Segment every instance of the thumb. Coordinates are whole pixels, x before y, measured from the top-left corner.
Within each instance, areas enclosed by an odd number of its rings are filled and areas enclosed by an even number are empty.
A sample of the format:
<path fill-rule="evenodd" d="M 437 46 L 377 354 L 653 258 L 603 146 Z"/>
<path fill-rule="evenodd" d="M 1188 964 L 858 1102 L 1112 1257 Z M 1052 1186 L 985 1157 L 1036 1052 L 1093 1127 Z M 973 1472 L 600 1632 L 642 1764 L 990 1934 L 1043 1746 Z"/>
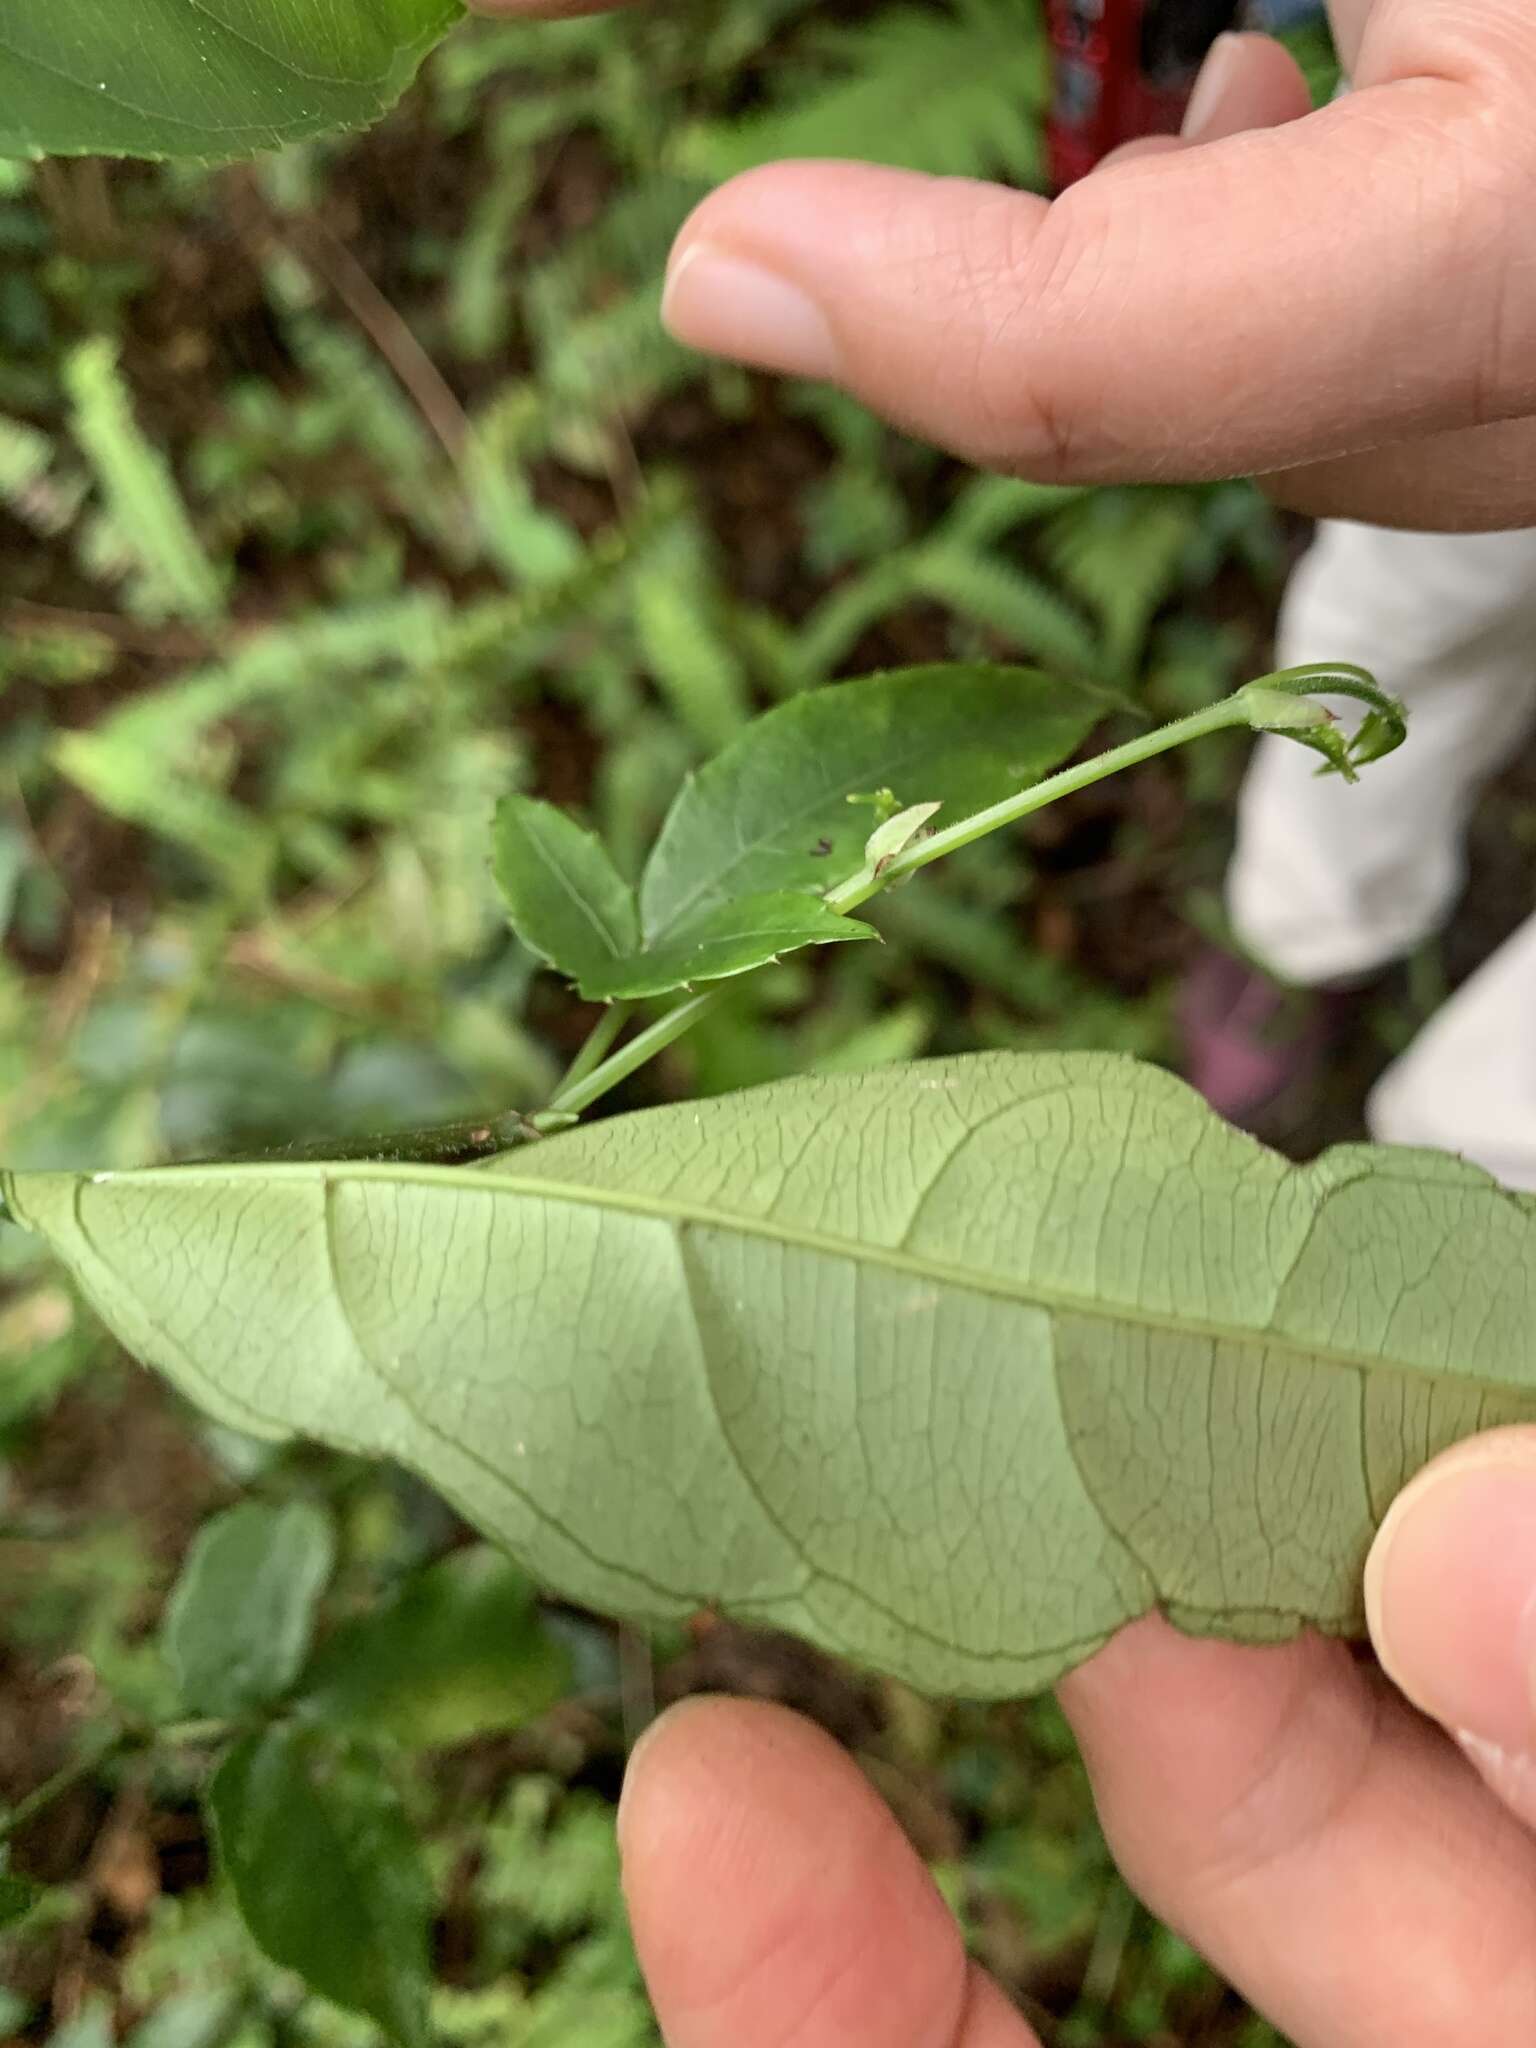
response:
<path fill-rule="evenodd" d="M 680 340 L 771 369 L 835 381 L 904 426 L 978 461 L 1050 479 L 1113 480 L 1274 470 L 1399 438 L 1514 416 L 1536 403 L 1536 271 L 1523 254 L 1536 180 L 1536 19 L 1525 0 L 1420 0 L 1391 8 L 1368 42 L 1354 94 L 1304 118 L 1118 164 L 1077 184 L 1055 203 L 1001 187 L 848 163 L 788 162 L 751 171 L 710 195 L 683 230 L 674 254 L 665 315 Z"/>
<path fill-rule="evenodd" d="M 1366 1568 L 1366 1602 L 1371 1633 L 1384 1670 L 1416 1706 L 1446 1727 L 1499 1799 L 1536 1828 L 1536 1426 L 1501 1429 L 1459 1445 L 1427 1466 L 1397 1498 L 1380 1528 Z"/>

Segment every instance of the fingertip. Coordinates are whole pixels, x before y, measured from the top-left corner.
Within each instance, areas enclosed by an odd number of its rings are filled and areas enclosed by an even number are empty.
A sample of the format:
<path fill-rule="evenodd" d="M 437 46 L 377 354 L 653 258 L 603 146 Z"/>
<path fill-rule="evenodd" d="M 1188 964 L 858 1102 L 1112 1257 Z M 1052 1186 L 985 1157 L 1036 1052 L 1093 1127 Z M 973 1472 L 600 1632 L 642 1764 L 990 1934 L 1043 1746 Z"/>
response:
<path fill-rule="evenodd" d="M 1424 1468 L 1395 1499 L 1374 1541 L 1365 1570 L 1365 1599 L 1370 1634 L 1385 1672 L 1413 1703 L 1456 1735 L 1476 1761 L 1495 1754 L 1536 1759 L 1536 1427 L 1520 1426 L 1490 1432 L 1456 1446 Z"/>
<path fill-rule="evenodd" d="M 633 1756 L 620 1816 L 624 1887 L 642 1964 L 669 2048 L 765 2048 L 789 2039 L 816 2048 L 862 2038 L 897 2043 L 952 2039 L 967 1995 L 965 1955 L 954 1923 L 922 1865 L 857 1765 L 822 1730 L 778 1705 L 703 1698 L 672 1710 L 651 1729 Z"/>
<path fill-rule="evenodd" d="M 650 1787 L 667 1781 L 669 1761 L 674 1752 L 685 1769 L 698 1754 L 691 1739 L 693 1728 L 723 1715 L 729 1723 L 743 1703 L 705 1693 L 686 1696 L 655 1717 L 637 1738 L 630 1751 L 616 1814 L 616 1829 L 622 1853 L 631 1826 L 648 1831 L 651 1814 Z"/>
<path fill-rule="evenodd" d="M 1188 103 L 1182 133 L 1185 143 L 1205 144 L 1244 132 L 1282 126 L 1312 111 L 1312 100 L 1306 79 L 1293 55 L 1273 38 L 1257 33 L 1229 32 L 1217 38 L 1207 55 Z"/>

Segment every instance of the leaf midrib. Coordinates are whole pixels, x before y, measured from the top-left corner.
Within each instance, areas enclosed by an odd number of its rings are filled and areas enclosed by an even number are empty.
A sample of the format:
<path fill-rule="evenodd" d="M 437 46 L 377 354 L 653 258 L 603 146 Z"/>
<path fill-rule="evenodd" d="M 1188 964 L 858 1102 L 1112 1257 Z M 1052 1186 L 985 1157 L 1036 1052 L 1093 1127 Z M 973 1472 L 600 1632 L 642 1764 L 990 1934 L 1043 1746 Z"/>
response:
<path fill-rule="evenodd" d="M 1293 1337 L 1266 1326 L 1247 1326 L 1171 1315 L 1141 1306 L 1101 1300 L 1033 1280 L 1021 1283 L 901 1249 L 788 1226 L 770 1219 L 659 1197 L 471 1169 L 419 1166 L 403 1172 L 388 1162 L 349 1164 L 341 1174 L 304 1162 L 273 1165 L 254 1164 L 209 1171 L 174 1166 L 80 1177 L 80 1187 L 120 1182 L 138 1187 L 199 1182 L 219 1186 L 245 1182 L 319 1184 L 329 1189 L 350 1183 L 436 1188 L 465 1193 L 497 1192 L 571 1204 L 683 1225 L 728 1230 L 798 1250 L 852 1258 L 915 1278 L 943 1283 L 1060 1314 L 1114 1322 L 1188 1340 L 1263 1347 L 1306 1366 L 1324 1365 L 1357 1372 L 1390 1371 L 1431 1380 L 1453 1378 L 1457 1387 L 1497 1396 L 1511 1392 L 1511 1382 L 1455 1373 L 1445 1367 Z M 1332 1184 L 1324 1201 L 1365 1175 Z"/>

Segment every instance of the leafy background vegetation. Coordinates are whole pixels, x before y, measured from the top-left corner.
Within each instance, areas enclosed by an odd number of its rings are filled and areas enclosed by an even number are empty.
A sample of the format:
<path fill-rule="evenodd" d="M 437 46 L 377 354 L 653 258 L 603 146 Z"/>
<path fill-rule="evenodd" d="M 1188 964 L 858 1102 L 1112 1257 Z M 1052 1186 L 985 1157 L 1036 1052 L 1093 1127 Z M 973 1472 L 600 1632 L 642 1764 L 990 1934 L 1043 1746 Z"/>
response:
<path fill-rule="evenodd" d="M 973 475 L 886 430 L 841 397 L 692 362 L 656 326 L 662 259 L 687 208 L 718 177 L 780 154 L 844 153 L 1037 184 L 1044 42 L 1017 2 L 733 1 L 538 29 L 482 25 L 447 44 L 401 111 L 373 135 L 213 174 L 79 163 L 0 166 L 0 1149 L 12 1165 L 102 1166 L 221 1153 L 539 1104 L 591 1021 L 506 933 L 485 860 L 493 803 L 516 788 L 574 807 L 634 870 L 679 779 L 764 703 L 873 667 L 984 654 L 1090 677 L 1166 717 L 1211 700 L 1263 666 L 1274 595 L 1297 538 L 1244 485 L 1071 493 Z M 168 1749 L 131 1739 L 183 1711 L 189 1678 L 166 1597 L 208 1515 L 250 1497 L 316 1530 L 319 1646 L 303 1684 L 369 1719 L 426 1842 L 436 1899 L 432 2028 L 443 2041 L 534 2048 L 632 2048 L 655 2042 L 616 1899 L 612 1813 L 626 1747 L 660 1701 L 718 1686 L 791 1701 L 852 1745 L 935 1869 L 973 1944 L 1053 2043 L 1255 2048 L 1277 2039 L 1133 1902 L 1109 1866 L 1070 1740 L 1050 1704 L 943 1708 L 782 1641 L 712 1621 L 651 1640 L 552 1605 L 477 1549 L 441 1502 L 399 1475 L 210 1428 L 111 1350 L 28 1239 L 0 1238 L 0 1802 L 73 1772 L 67 1791 L 15 1836 L 13 1869 L 43 1889 L 0 1946 L 0 2031 L 69 2048 L 281 2048 L 375 2037 L 260 1956 L 215 1874 L 197 1797 L 208 1759 L 194 1724 Z M 1171 1060 L 1170 989 L 1199 932 L 1219 929 L 1217 886 L 1242 743 L 1223 739 L 1111 785 L 913 881 L 883 906 L 884 945 L 828 949 L 750 979 L 621 1100 L 730 1089 L 789 1072 L 980 1047 L 1111 1047 Z M 1520 904 L 1509 859 L 1480 868 L 1480 913 L 1371 1014 L 1298 1146 L 1353 1129 L 1360 1084 Z M 1516 776 L 1488 812 L 1488 843 L 1530 849 L 1536 806 Z"/>

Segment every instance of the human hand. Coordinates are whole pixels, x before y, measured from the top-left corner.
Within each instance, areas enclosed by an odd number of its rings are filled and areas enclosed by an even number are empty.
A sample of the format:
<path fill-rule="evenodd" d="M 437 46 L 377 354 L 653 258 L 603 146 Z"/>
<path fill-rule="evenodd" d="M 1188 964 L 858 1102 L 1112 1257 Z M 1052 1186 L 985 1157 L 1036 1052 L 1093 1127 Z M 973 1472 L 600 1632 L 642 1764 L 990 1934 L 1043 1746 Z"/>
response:
<path fill-rule="evenodd" d="M 901 425 L 980 464 L 1050 481 L 1101 482 L 1266 473 L 1273 495 L 1309 511 L 1438 529 L 1512 526 L 1536 519 L 1536 13 L 1527 0 L 1332 0 L 1355 91 L 1316 114 L 1289 54 L 1260 35 L 1223 39 L 1191 105 L 1193 142 L 1135 147 L 1052 203 L 999 187 L 850 163 L 782 162 L 734 178 L 696 209 L 672 251 L 665 319 L 686 344 L 772 370 L 834 381 Z M 497 12 L 570 11 L 570 0 L 477 0 Z"/>
<path fill-rule="evenodd" d="M 1344 1646 L 1311 1636 L 1262 1650 L 1186 1639 L 1157 1619 L 1135 1624 L 1061 1686 L 1112 1848 L 1131 1884 L 1303 2048 L 1509 2048 L 1536 2040 L 1536 1839 L 1521 1822 L 1536 1825 L 1536 1429 L 1507 1429 L 1469 1442 L 1438 1459 L 1406 1489 L 1384 1523 L 1367 1569 L 1369 1619 L 1381 1658 L 1413 1698 L 1462 1735 L 1463 1754 Z M 691 1700 L 664 1717 L 635 1752 L 619 1820 L 625 1881 L 636 1938 L 668 2048 L 1035 2048 L 1036 2037 L 993 1982 L 965 1957 L 954 1924 L 896 1824 L 852 1762 L 820 1731 L 781 1708 L 722 1700 Z"/>

